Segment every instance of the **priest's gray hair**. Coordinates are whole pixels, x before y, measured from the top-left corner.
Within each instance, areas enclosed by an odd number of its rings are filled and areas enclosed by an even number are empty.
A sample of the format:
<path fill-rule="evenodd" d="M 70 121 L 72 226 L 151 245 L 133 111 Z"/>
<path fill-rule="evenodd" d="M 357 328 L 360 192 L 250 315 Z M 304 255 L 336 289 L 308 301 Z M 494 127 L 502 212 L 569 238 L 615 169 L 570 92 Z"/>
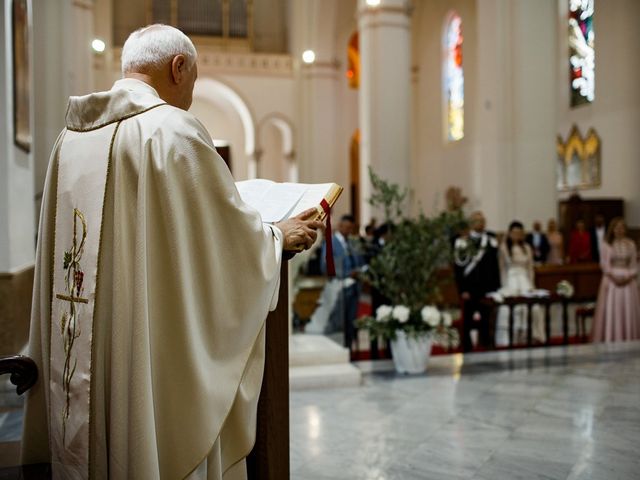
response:
<path fill-rule="evenodd" d="M 185 55 L 187 66 L 189 70 L 197 60 L 197 53 L 192 41 L 181 31 L 171 26 L 159 24 L 155 24 L 138 29 L 130 34 L 123 47 L 121 56 L 122 74 L 137 72 L 160 69 L 177 55 Z"/>

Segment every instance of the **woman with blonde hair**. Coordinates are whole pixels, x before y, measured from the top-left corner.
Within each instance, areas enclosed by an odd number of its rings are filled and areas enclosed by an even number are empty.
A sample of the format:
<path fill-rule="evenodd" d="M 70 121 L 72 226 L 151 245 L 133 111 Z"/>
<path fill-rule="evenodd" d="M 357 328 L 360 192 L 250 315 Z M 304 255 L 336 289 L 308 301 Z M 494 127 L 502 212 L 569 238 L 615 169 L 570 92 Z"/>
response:
<path fill-rule="evenodd" d="M 564 242 L 562 234 L 559 231 L 557 227 L 557 223 L 555 219 L 549 219 L 546 234 L 550 246 L 550 250 L 547 259 L 547 263 L 553 265 L 562 265 L 564 258 Z"/>
<path fill-rule="evenodd" d="M 592 336 L 594 342 L 609 342 L 640 339 L 640 298 L 637 281 L 638 268 L 637 263 L 637 249 L 635 243 L 626 236 L 626 226 L 624 221 L 620 216 L 612 220 L 607 231 L 606 240 L 602 245 L 600 262 L 603 274 L 597 303 Z"/>

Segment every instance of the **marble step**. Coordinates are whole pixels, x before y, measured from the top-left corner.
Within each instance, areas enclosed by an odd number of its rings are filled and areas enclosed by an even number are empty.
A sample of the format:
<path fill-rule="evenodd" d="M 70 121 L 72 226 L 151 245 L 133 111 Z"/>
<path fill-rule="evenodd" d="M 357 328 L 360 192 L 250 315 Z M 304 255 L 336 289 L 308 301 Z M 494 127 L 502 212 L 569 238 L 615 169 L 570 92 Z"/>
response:
<path fill-rule="evenodd" d="M 290 367 L 310 366 L 344 364 L 349 364 L 349 351 L 329 338 L 322 335 L 304 334 L 295 334 L 290 337 L 289 354 L 289 363 Z"/>
<path fill-rule="evenodd" d="M 356 387 L 360 385 L 362 381 L 362 375 L 360 370 L 349 363 L 341 364 L 317 365 L 290 367 L 289 372 L 290 389 L 295 391 L 304 390 L 333 388 Z"/>

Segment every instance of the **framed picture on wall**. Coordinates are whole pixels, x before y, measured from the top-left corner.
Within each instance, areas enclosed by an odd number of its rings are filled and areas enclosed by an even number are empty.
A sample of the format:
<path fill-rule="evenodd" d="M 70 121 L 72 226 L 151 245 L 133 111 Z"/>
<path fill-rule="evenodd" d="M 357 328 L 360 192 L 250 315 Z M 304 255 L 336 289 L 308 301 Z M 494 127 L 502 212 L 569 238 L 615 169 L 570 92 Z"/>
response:
<path fill-rule="evenodd" d="M 30 108 L 31 94 L 30 90 L 29 45 L 29 32 L 28 7 L 27 0 L 12 0 L 13 60 L 13 87 L 14 109 L 14 143 L 28 153 L 31 149 L 32 137 L 30 126 Z"/>

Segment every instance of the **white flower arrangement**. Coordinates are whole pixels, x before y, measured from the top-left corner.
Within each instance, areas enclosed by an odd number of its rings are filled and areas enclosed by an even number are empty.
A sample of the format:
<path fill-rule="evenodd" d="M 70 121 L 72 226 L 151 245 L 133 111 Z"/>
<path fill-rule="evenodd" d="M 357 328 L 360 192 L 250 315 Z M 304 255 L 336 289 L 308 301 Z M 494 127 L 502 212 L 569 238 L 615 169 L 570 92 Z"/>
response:
<path fill-rule="evenodd" d="M 377 308 L 376 313 L 376 320 L 379 322 L 385 322 L 389 320 L 391 316 L 393 309 L 391 306 L 386 305 L 382 305 Z"/>
<path fill-rule="evenodd" d="M 440 325 L 441 319 L 441 313 L 436 307 L 428 305 L 421 309 L 421 317 L 423 322 L 434 328 Z"/>
<path fill-rule="evenodd" d="M 557 284 L 556 289 L 556 293 L 561 296 L 566 298 L 570 298 L 575 294 L 575 290 L 572 284 L 567 280 L 562 280 Z"/>
<path fill-rule="evenodd" d="M 445 345 L 449 347 L 456 347 L 459 343 L 459 336 L 457 330 L 452 327 L 453 323 L 452 315 L 448 312 L 439 310 L 436 306 L 428 305 L 416 311 L 405 305 L 380 305 L 375 312 L 375 316 L 361 317 L 357 322 L 359 327 L 367 329 L 372 337 L 380 337 L 388 339 L 395 339 L 397 331 L 402 331 L 409 335 L 417 338 L 427 334 L 435 344 Z"/>
<path fill-rule="evenodd" d="M 405 323 L 409 320 L 410 316 L 410 309 L 403 305 L 398 305 L 393 308 L 392 317 L 397 320 L 401 323 Z"/>

